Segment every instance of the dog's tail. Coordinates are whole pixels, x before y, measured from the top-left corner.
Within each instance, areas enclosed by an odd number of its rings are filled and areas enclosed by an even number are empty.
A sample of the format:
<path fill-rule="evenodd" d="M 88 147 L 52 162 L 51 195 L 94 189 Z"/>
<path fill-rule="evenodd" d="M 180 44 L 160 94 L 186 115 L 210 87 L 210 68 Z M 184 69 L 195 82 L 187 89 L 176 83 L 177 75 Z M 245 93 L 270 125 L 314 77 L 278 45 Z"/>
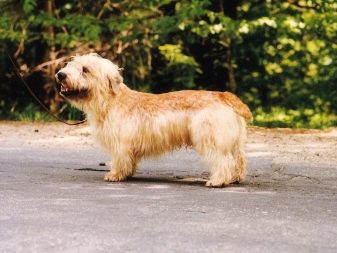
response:
<path fill-rule="evenodd" d="M 228 105 L 232 107 L 235 112 L 247 120 L 252 120 L 253 118 L 253 116 L 250 110 L 247 105 L 242 102 L 237 96 L 232 93 L 228 92 L 220 92 L 218 93 L 221 101 Z"/>

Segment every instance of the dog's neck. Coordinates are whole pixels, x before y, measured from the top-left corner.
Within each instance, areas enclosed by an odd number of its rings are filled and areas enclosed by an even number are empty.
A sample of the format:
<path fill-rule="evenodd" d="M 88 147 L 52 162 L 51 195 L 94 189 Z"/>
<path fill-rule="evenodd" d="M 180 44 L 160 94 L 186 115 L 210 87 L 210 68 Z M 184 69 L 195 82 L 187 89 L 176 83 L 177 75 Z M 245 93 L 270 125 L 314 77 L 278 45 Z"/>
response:
<path fill-rule="evenodd" d="M 122 83 L 119 88 L 118 93 L 116 94 L 112 92 L 104 92 L 104 94 L 100 94 L 100 96 L 95 97 L 100 99 L 94 99 L 88 104 L 84 107 L 83 106 L 83 110 L 86 114 L 90 125 L 91 124 L 97 126 L 104 123 L 105 120 L 110 111 L 117 107 L 121 106 L 123 100 L 127 99 L 127 98 L 132 91 L 132 90 Z"/>

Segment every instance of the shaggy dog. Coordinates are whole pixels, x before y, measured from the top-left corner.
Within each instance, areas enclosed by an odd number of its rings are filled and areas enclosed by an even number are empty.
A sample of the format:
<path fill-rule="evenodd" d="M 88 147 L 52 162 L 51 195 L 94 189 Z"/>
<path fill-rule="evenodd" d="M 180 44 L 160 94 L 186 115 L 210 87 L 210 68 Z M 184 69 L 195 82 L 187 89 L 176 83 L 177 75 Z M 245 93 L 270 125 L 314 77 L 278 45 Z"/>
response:
<path fill-rule="evenodd" d="M 191 147 L 197 151 L 208 168 L 210 173 L 210 178 L 206 185 L 212 187 L 224 186 L 234 182 L 240 182 L 244 180 L 246 172 L 246 161 L 243 146 L 246 135 L 246 120 L 252 119 L 252 115 L 248 107 L 237 97 L 233 94 L 228 92 L 196 91 L 189 90 L 159 94 L 152 94 L 139 92 L 129 89 L 124 83 L 118 66 L 96 54 L 89 54 L 81 56 L 77 56 L 56 74 L 56 79 L 61 85 L 61 95 L 68 99 L 72 105 L 85 112 L 97 141 L 109 152 L 113 159 L 111 171 L 104 176 L 105 181 L 121 181 L 133 175 L 140 160 L 145 157 L 156 156 L 183 147 Z"/>

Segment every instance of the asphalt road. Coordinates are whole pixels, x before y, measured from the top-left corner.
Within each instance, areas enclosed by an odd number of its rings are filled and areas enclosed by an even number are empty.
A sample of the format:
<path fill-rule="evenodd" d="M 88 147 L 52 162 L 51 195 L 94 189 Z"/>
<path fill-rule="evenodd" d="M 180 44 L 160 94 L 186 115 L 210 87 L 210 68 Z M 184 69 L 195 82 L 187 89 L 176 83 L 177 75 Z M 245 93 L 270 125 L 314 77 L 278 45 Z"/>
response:
<path fill-rule="evenodd" d="M 248 165 L 249 171 L 246 183 L 223 188 L 211 189 L 204 186 L 208 174 L 193 151 L 181 150 L 160 159 L 144 161 L 141 165 L 139 171 L 132 180 L 120 183 L 107 183 L 102 181 L 103 175 L 110 167 L 98 165 L 110 159 L 92 145 L 77 147 L 53 145 L 52 138 L 47 146 L 38 142 L 32 145 L 21 145 L 9 140 L 0 145 L 0 252 L 180 252 L 337 252 L 337 166 L 323 166 L 319 164 L 301 164 L 276 162 L 272 155 L 268 155 L 268 146 L 264 147 L 257 143 L 248 145 Z"/>

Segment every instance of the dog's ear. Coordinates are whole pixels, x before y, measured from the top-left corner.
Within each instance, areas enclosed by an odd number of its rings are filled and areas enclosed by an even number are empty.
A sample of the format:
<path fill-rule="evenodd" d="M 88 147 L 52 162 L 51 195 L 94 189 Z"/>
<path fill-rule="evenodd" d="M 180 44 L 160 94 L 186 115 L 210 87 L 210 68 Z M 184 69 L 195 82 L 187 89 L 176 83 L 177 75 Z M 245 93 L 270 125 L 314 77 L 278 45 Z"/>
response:
<path fill-rule="evenodd" d="M 108 80 L 109 89 L 111 89 L 112 90 L 114 94 L 118 94 L 120 90 L 120 87 L 123 81 L 123 79 L 119 74 L 115 75 L 117 74 L 108 74 L 107 78 Z"/>

